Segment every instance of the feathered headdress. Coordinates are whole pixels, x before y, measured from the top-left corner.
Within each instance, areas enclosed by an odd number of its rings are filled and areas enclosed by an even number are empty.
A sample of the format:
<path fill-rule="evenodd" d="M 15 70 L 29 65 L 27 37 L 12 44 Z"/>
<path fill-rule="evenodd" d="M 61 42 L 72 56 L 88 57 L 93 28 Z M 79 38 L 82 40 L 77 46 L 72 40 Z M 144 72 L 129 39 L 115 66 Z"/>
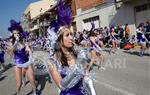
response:
<path fill-rule="evenodd" d="M 139 27 L 143 27 L 144 25 L 144 23 L 142 22 L 138 25 L 138 29 Z"/>
<path fill-rule="evenodd" d="M 70 6 L 61 0 L 60 1 L 57 6 L 56 10 L 57 18 L 59 19 L 57 19 L 60 26 L 66 26 L 70 27 L 70 26 L 72 22 L 72 14 Z"/>
<path fill-rule="evenodd" d="M 57 5 L 56 7 L 56 11 L 57 19 L 52 21 L 49 28 L 50 29 L 54 28 L 54 31 L 57 32 L 58 32 L 59 29 L 60 31 L 61 27 L 65 27 L 64 26 L 69 28 L 71 26 L 72 20 L 72 14 L 70 6 L 67 4 L 62 0 L 60 0 Z"/>
<path fill-rule="evenodd" d="M 72 15 L 71 8 L 70 6 L 66 4 L 67 3 L 62 0 L 60 0 L 57 5 L 56 7 L 56 11 L 57 19 L 52 21 L 50 24 L 49 28 L 47 29 L 49 37 L 48 35 L 48 37 L 50 41 L 50 45 L 51 47 L 49 48 L 54 49 L 55 44 L 61 29 L 63 29 L 65 27 L 69 28 L 71 26 L 72 20 Z"/>
<path fill-rule="evenodd" d="M 18 22 L 12 19 L 11 21 L 10 19 L 10 27 L 8 27 L 8 29 L 12 34 L 13 30 L 16 30 L 20 32 L 24 40 L 25 39 L 26 39 L 29 33 L 25 31 L 24 32 L 20 22 Z"/>
<path fill-rule="evenodd" d="M 12 34 L 13 30 L 18 30 L 19 32 L 23 32 L 22 26 L 20 25 L 21 23 L 20 22 L 16 22 L 16 21 L 12 19 L 11 21 L 10 19 L 10 27 L 8 29 Z"/>

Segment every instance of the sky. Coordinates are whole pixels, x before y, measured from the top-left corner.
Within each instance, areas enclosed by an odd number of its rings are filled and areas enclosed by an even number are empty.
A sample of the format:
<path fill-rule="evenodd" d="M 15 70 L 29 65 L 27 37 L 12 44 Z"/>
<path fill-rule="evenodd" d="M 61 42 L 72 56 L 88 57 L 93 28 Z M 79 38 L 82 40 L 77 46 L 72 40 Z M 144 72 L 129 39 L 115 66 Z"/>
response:
<path fill-rule="evenodd" d="M 3 38 L 5 38 L 9 36 L 10 34 L 9 30 L 8 32 L 8 27 L 10 26 L 9 22 L 12 18 L 13 19 L 17 21 L 20 21 L 21 16 L 30 3 L 32 3 L 40 0 L 1 0 L 0 7 L 0 36 Z"/>

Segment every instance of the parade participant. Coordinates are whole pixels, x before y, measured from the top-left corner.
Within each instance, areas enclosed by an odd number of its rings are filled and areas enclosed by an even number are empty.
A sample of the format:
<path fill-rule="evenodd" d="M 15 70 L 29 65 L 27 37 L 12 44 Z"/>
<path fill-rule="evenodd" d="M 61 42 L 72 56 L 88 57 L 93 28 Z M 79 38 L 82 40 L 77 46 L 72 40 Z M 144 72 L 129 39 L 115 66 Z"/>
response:
<path fill-rule="evenodd" d="M 113 25 L 110 29 L 110 34 L 111 32 L 110 37 L 112 45 L 112 47 L 110 51 L 110 54 L 115 53 L 117 49 L 118 42 L 117 35 L 115 32 L 114 26 Z"/>
<path fill-rule="evenodd" d="M 136 39 L 135 35 L 132 35 L 131 39 L 129 41 L 131 45 L 132 43 L 133 47 L 136 42 Z"/>
<path fill-rule="evenodd" d="M 23 30 L 20 24 L 20 22 L 16 22 L 15 20 L 11 20 L 10 23 L 10 27 L 8 29 L 12 34 L 12 47 L 10 49 L 12 50 L 14 57 L 14 66 L 15 64 L 14 68 L 16 80 L 16 93 L 14 93 L 18 95 L 20 93 L 22 82 L 22 71 L 25 70 L 26 74 L 27 77 L 33 89 L 33 95 L 36 95 L 36 89 L 34 75 L 32 67 L 33 60 L 32 57 L 32 53 L 27 43 L 24 43 L 23 38 Z"/>
<path fill-rule="evenodd" d="M 145 35 L 149 42 L 150 40 L 150 20 L 149 19 L 146 23 L 148 24 L 145 26 L 146 31 L 145 29 Z"/>
<path fill-rule="evenodd" d="M 121 39 L 125 38 L 124 37 L 125 32 L 124 34 L 124 28 L 123 30 L 122 25 L 118 25 L 117 29 L 119 38 Z"/>
<path fill-rule="evenodd" d="M 144 23 L 140 23 L 136 31 L 137 31 L 137 35 L 138 43 L 141 47 L 141 49 L 139 55 L 142 56 L 143 56 L 144 53 L 147 48 L 146 45 L 147 40 L 148 41 L 145 36 L 144 31 L 145 33 Z"/>
<path fill-rule="evenodd" d="M 3 70 L 1 71 L 5 71 L 6 67 L 4 63 L 5 62 L 4 58 L 5 60 L 5 53 L 4 48 L 4 44 L 2 39 L 0 39 L 0 65 L 1 65 Z"/>
<path fill-rule="evenodd" d="M 98 44 L 96 43 L 97 37 L 96 33 L 92 30 L 94 30 L 94 28 L 90 30 L 89 39 L 88 39 L 90 42 L 90 47 L 92 52 L 99 56 L 99 57 L 102 63 L 103 60 L 104 62 L 103 58 L 104 58 L 102 54 L 102 50 Z M 96 63 L 94 64 L 98 66 L 99 69 L 101 67 L 101 63 L 97 64 Z M 97 40 L 97 42 L 98 42 L 98 41 Z"/>
<path fill-rule="evenodd" d="M 52 40 L 54 41 L 54 44 L 53 43 L 52 47 L 54 46 L 54 51 L 53 53 L 49 53 L 51 54 L 49 59 L 48 62 L 49 70 L 53 79 L 57 86 L 60 90 L 60 95 L 96 95 L 91 93 L 87 86 L 85 81 L 84 80 L 84 76 L 86 76 L 85 69 L 84 71 L 84 66 L 86 66 L 86 63 L 92 64 L 93 61 L 91 60 L 90 62 L 89 57 L 87 58 L 88 55 L 86 55 L 84 49 L 80 49 L 79 47 L 75 47 L 73 43 L 74 43 L 72 32 L 70 31 L 69 27 L 71 23 L 71 11 L 68 5 L 67 5 L 63 3 L 59 3 L 59 4 L 57 7 L 57 8 L 58 22 L 61 27 L 58 30 L 57 26 L 56 28 L 53 27 L 54 23 L 52 24 L 51 22 L 51 25 L 48 30 L 52 37 L 56 36 L 56 40 Z M 56 31 L 53 30 L 57 29 L 56 30 Z M 56 34 L 54 33 L 57 32 Z M 52 36 L 53 35 L 55 36 Z M 90 56 L 90 53 L 89 54 Z"/>
<path fill-rule="evenodd" d="M 125 24 L 125 30 L 124 28 L 125 34 L 125 38 L 128 39 L 129 39 L 130 35 L 130 30 L 128 24 Z"/>
<path fill-rule="evenodd" d="M 96 95 L 96 91 L 95 91 L 93 83 L 93 79 L 91 79 L 90 72 L 92 69 L 93 71 L 93 67 L 94 65 L 98 66 L 99 69 L 100 65 L 100 62 L 98 61 L 97 63 L 96 60 L 93 64 L 92 63 L 90 67 L 89 63 L 86 67 L 88 68 L 86 71 L 86 76 L 84 76 L 84 81 L 85 81 L 88 88 L 91 93 L 91 95 Z M 90 51 L 92 55 L 91 57 L 94 59 L 96 59 L 97 58 L 98 60 L 95 50 L 91 47 L 92 45 L 91 46 L 91 42 L 89 39 L 85 39 L 80 42 L 82 43 L 80 43 L 83 48 L 88 52 Z M 93 40 L 94 39 L 95 42 L 95 38 L 93 38 L 92 40 L 91 38 L 92 42 Z"/>

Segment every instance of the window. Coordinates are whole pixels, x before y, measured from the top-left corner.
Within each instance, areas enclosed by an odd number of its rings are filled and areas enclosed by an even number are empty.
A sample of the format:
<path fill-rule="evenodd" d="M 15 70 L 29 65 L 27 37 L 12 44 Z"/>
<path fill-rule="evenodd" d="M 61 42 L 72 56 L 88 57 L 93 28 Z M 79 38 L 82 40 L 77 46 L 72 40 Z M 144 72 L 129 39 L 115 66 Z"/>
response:
<path fill-rule="evenodd" d="M 135 11 L 138 12 L 144 11 L 148 9 L 148 4 L 143 4 L 145 5 L 142 5 L 135 7 Z"/>
<path fill-rule="evenodd" d="M 121 2 L 123 0 L 115 0 L 115 2 Z"/>
<path fill-rule="evenodd" d="M 99 16 L 94 16 L 96 17 L 88 18 L 83 20 L 85 24 L 86 23 L 94 21 L 99 20 Z"/>
<path fill-rule="evenodd" d="M 95 25 L 95 28 L 99 28 L 100 25 L 99 16 L 95 16 L 95 17 L 88 18 L 83 20 L 84 23 L 83 26 L 84 29 L 89 30 L 91 29 L 91 23 L 92 21 Z"/>
<path fill-rule="evenodd" d="M 147 4 L 141 6 L 141 11 L 147 10 L 148 8 L 147 9 Z"/>

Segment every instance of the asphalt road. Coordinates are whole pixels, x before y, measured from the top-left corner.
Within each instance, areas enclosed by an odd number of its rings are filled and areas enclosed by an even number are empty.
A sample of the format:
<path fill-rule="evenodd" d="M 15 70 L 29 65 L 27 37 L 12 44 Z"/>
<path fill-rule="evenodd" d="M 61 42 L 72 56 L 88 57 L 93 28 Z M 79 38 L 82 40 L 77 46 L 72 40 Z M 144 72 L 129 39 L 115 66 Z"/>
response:
<path fill-rule="evenodd" d="M 105 49 L 104 51 L 105 57 L 105 61 L 103 65 L 105 66 L 106 70 L 101 69 L 97 69 L 97 67 L 94 68 L 94 71 L 92 71 L 94 78 L 94 84 L 96 91 L 97 95 L 150 95 L 150 53 L 148 50 L 145 55 L 145 56 L 142 57 L 138 56 L 138 50 L 131 50 L 127 51 L 123 50 L 118 50 L 116 54 L 111 55 L 108 53 L 108 49 Z M 13 94 L 15 91 L 15 80 L 14 71 L 13 67 L 11 67 L 12 62 L 12 58 L 11 57 L 7 55 L 5 65 L 6 63 L 9 68 L 1 75 L 0 76 L 0 95 L 13 95 Z M 41 95 L 56 95 L 58 90 L 56 86 L 53 81 L 51 82 L 48 81 L 48 79 L 47 75 L 38 75 L 36 77 L 39 82 L 38 89 L 41 89 Z M 22 87 L 21 94 L 22 95 L 31 95 L 32 88 L 31 87 L 29 83 L 27 83 L 25 87 Z M 47 58 L 47 53 L 41 51 L 37 51 L 33 53 L 35 54 L 34 55 L 45 58 Z"/>

